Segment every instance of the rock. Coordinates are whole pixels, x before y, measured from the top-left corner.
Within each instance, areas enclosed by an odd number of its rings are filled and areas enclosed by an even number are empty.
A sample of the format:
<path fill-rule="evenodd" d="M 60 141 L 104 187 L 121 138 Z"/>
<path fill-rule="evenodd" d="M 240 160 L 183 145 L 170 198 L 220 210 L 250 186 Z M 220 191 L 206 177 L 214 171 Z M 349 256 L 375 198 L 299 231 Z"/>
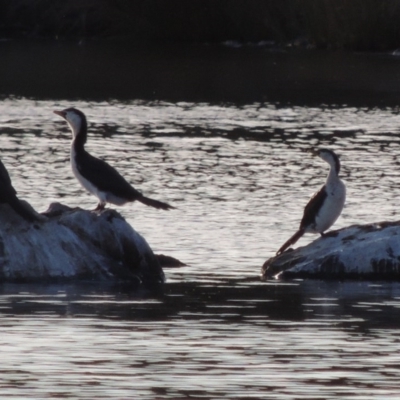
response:
<path fill-rule="evenodd" d="M 355 225 L 338 230 L 332 231 L 303 247 L 287 251 L 266 261 L 263 266 L 261 271 L 264 278 L 278 277 L 301 278 L 338 279 L 352 278 L 394 280 L 400 280 L 400 221 L 395 222 L 382 222 L 363 225 Z"/>
<path fill-rule="evenodd" d="M 109 280 L 113 281 L 126 280 L 148 284 L 162 283 L 165 276 L 156 257 L 143 237 L 132 228 L 119 213 L 111 209 L 107 209 L 100 213 L 79 209 L 73 209 L 55 202 L 42 216 L 40 222 L 30 223 L 21 218 L 6 204 L 0 206 L 0 281 L 43 281 L 71 279 Z"/>

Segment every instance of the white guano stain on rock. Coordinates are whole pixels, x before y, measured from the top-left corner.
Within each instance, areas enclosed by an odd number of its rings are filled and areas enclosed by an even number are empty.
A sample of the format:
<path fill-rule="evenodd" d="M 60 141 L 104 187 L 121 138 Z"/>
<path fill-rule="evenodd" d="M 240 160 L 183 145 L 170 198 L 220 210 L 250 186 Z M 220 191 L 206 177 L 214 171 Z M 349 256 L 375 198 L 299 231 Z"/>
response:
<path fill-rule="evenodd" d="M 306 246 L 287 251 L 266 261 L 262 268 L 262 276 L 267 278 L 279 276 L 284 277 L 304 277 L 330 279 L 355 278 L 400 280 L 400 221 L 395 222 L 382 222 L 363 225 L 356 225 L 330 232 L 325 236 L 317 239 Z"/>
<path fill-rule="evenodd" d="M 0 281 L 45 281 L 57 279 L 125 280 L 130 280 L 143 283 L 158 283 L 164 281 L 164 274 L 155 255 L 146 241 L 115 210 L 107 209 L 100 213 L 78 209 L 72 209 L 55 202 L 44 215 L 40 222 L 28 223 L 14 213 L 8 205 L 0 205 Z"/>

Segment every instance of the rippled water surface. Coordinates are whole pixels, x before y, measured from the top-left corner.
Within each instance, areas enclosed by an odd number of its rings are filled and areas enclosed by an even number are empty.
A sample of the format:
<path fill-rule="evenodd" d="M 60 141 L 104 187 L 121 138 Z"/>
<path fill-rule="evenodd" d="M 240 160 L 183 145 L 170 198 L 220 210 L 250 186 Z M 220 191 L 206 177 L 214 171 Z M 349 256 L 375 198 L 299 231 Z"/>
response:
<path fill-rule="evenodd" d="M 69 163 L 70 133 L 65 123 L 51 111 L 74 105 L 86 113 L 91 127 L 87 149 L 111 163 L 144 194 L 173 204 L 177 209 L 166 213 L 135 204 L 117 208 L 158 253 L 169 254 L 188 264 L 186 268 L 166 269 L 167 281 L 161 292 L 131 292 L 128 287 L 91 284 L 61 285 L 0 285 L 1 338 L 0 395 L 5 398 L 35 398 L 252 399 L 345 399 L 399 398 L 400 392 L 400 284 L 377 282 L 259 281 L 260 266 L 296 229 L 309 196 L 323 184 L 328 167 L 305 152 L 312 146 L 333 148 L 342 158 L 342 175 L 348 187 L 348 201 L 336 228 L 356 223 L 398 219 L 400 191 L 399 154 L 399 115 L 394 107 L 359 108 L 344 105 L 298 106 L 264 102 L 246 105 L 132 100 L 107 102 L 36 100 L 8 97 L 0 101 L 0 154 L 20 195 L 41 211 L 54 201 L 92 209 L 97 200 L 85 192 L 71 174 Z M 298 244 L 307 244 L 314 236 L 306 234 Z"/>

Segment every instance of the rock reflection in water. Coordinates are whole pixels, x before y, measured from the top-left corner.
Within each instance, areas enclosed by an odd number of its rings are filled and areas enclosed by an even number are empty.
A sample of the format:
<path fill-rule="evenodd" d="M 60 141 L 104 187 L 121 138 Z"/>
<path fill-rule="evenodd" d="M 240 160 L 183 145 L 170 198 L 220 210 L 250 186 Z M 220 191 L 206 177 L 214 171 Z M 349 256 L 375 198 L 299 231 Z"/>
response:
<path fill-rule="evenodd" d="M 0 391 L 9 395 L 25 393 L 29 385 L 29 396 L 42 397 L 47 395 L 85 398 L 171 398 L 256 398 L 309 399 L 311 393 L 320 398 L 350 397 L 355 398 L 374 398 L 383 392 L 389 395 L 400 390 L 397 378 L 399 370 L 396 355 L 399 350 L 396 313 L 400 305 L 398 285 L 371 285 L 367 283 L 347 283 L 301 282 L 265 284 L 257 280 L 221 279 L 208 282 L 186 283 L 182 281 L 166 285 L 164 294 L 132 293 L 124 287 L 96 287 L 90 284 L 42 287 L 3 285 L 0 292 L 1 314 L 3 322 L 1 346 L 3 355 Z"/>

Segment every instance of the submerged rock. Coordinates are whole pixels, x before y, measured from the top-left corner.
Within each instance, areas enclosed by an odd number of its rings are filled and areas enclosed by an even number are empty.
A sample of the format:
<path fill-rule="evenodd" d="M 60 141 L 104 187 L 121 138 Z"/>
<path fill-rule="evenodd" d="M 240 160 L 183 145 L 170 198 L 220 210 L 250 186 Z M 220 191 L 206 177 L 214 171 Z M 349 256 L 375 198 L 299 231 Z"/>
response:
<path fill-rule="evenodd" d="M 395 222 L 382 222 L 363 225 L 356 225 L 330 232 L 306 246 L 287 251 L 266 261 L 262 268 L 262 276 L 266 278 L 279 276 L 286 277 L 333 279 L 355 278 L 393 280 L 400 280 L 400 221 Z"/>
<path fill-rule="evenodd" d="M 108 209 L 100 213 L 79 209 L 73 209 L 55 202 L 43 215 L 40 222 L 30 223 L 22 219 L 7 205 L 0 205 L 0 281 L 44 281 L 64 279 L 127 280 L 148 284 L 164 282 L 164 274 L 158 260 L 143 237 L 132 228 L 117 211 Z"/>

